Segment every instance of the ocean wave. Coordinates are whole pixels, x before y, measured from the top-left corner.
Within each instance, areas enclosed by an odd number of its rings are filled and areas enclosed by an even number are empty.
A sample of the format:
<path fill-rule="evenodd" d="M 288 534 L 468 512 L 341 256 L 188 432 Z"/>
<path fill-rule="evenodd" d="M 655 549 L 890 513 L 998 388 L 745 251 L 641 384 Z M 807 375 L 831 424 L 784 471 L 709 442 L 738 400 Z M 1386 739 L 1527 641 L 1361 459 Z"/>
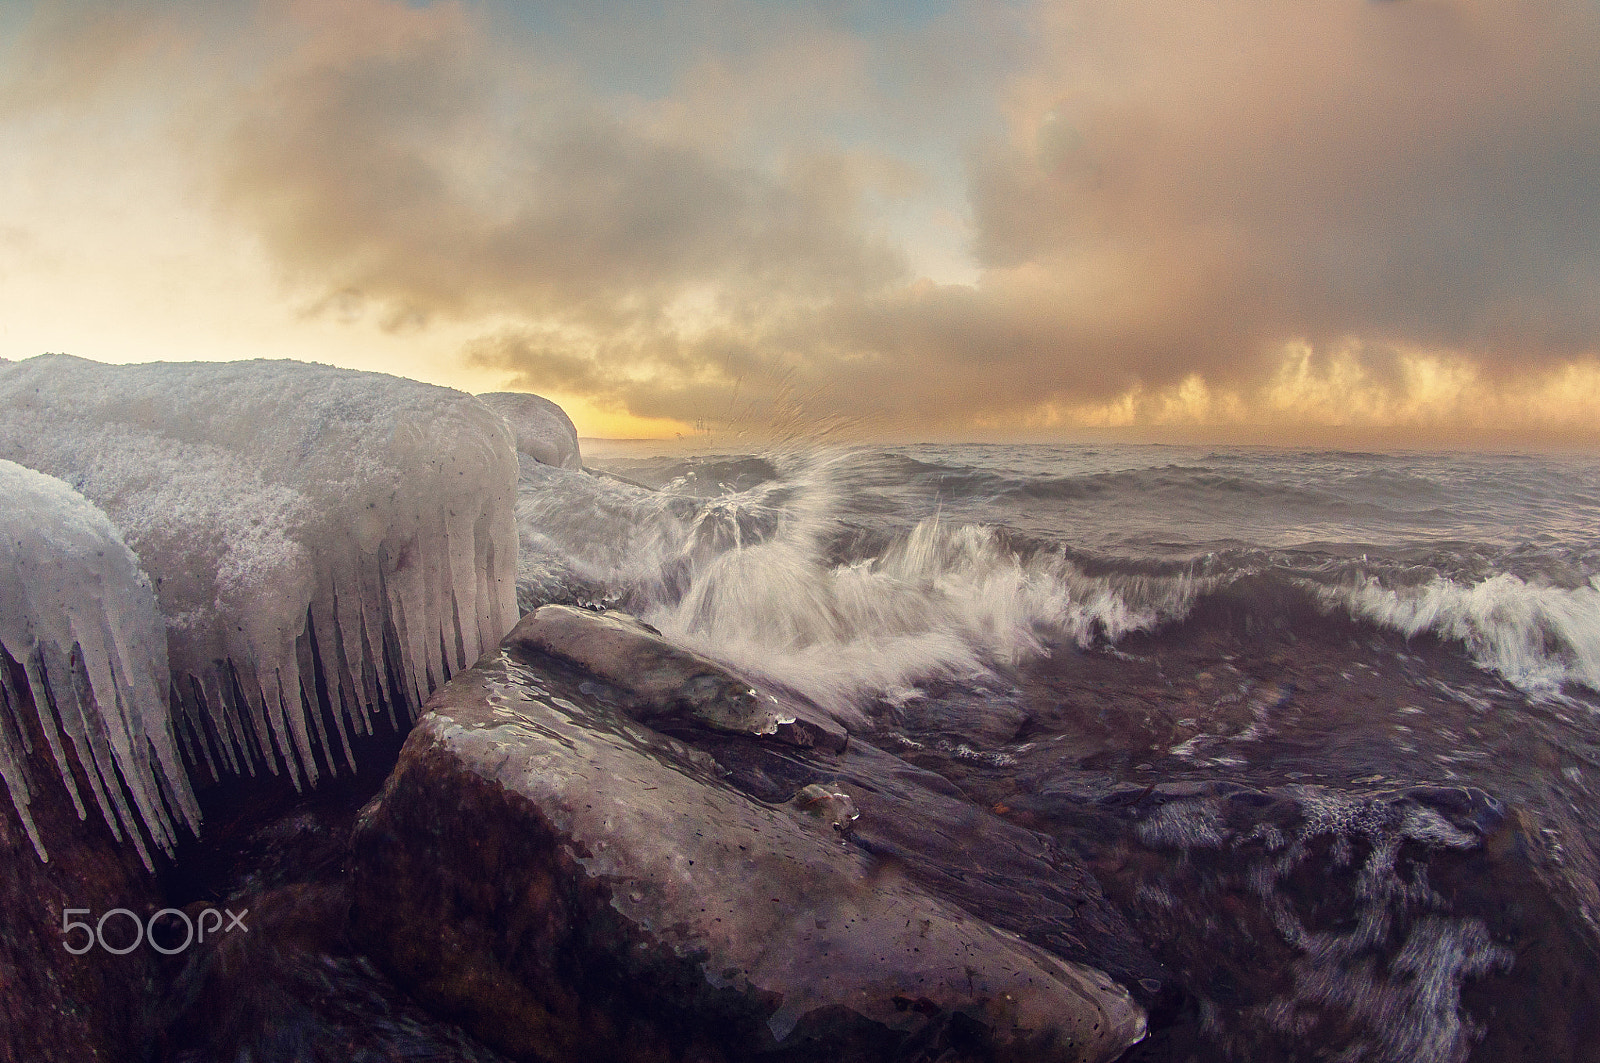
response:
<path fill-rule="evenodd" d="M 840 451 L 789 463 L 778 476 L 739 492 L 706 499 L 542 467 L 524 469 L 517 510 L 521 541 L 519 599 L 525 608 L 550 599 L 625 607 L 685 644 L 753 676 L 797 690 L 848 722 L 876 697 L 904 702 L 927 680 L 956 677 L 980 684 L 997 670 L 1065 642 L 1113 641 L 1183 615 L 1207 583 L 1183 571 L 1087 571 L 1064 551 L 1022 543 L 998 528 L 927 518 L 899 530 L 853 526 L 869 498 L 892 510 L 897 496 L 854 455 Z"/>
<path fill-rule="evenodd" d="M 763 543 L 721 553 L 694 574 L 682 598 L 659 604 L 645 615 L 651 623 L 687 644 L 752 675 L 799 690 L 842 719 L 856 720 L 864 702 L 876 696 L 899 702 L 917 694 L 917 684 L 941 677 L 980 683 L 997 668 L 1050 652 L 1050 647 L 1069 640 L 1085 647 L 1097 640 L 1112 641 L 1185 615 L 1204 583 L 1189 576 L 1089 575 L 1061 554 L 1039 553 L 1026 560 L 1009 550 L 993 528 L 923 521 L 877 557 L 831 565 L 817 542 L 783 533 Z"/>
<path fill-rule="evenodd" d="M 1426 632 L 1464 646 L 1481 666 L 1495 672 L 1526 693 L 1537 695 L 1557 694 L 1567 682 L 1600 691 L 1600 576 L 1592 576 L 1586 586 L 1567 588 L 1526 581 L 1515 575 L 1503 573 L 1470 584 L 1439 576 L 1419 586 L 1389 586 L 1373 575 L 1339 585 L 1314 588 L 1314 593 L 1330 607 L 1342 607 L 1355 617 L 1410 636 Z"/>
<path fill-rule="evenodd" d="M 1159 551 L 1100 548 L 971 518 L 991 510 L 930 505 L 928 481 L 953 476 L 1017 483 L 1012 477 L 857 450 L 705 461 L 706 478 L 687 477 L 682 461 L 649 470 L 666 485 L 660 490 L 541 466 L 524 468 L 517 512 L 521 535 L 519 597 L 525 609 L 552 599 L 628 608 L 675 638 L 746 673 L 802 692 L 848 722 L 877 698 L 905 702 L 929 682 L 953 678 L 974 689 L 997 685 L 1000 671 L 1063 645 L 1113 644 L 1133 633 L 1181 623 L 1231 623 L 1240 615 L 1286 630 L 1318 624 L 1330 609 L 1408 636 L 1426 632 L 1462 645 L 1476 662 L 1532 694 L 1549 694 L 1569 682 L 1600 690 L 1600 577 L 1590 554 L 1560 545 L 1524 543 L 1510 550 L 1451 538 L 1382 546 L 1346 541 L 1275 547 L 1244 541 L 1214 542 L 1206 552 L 1162 558 Z M 1216 490 L 1219 474 L 1196 465 L 1064 479 L 1143 491 L 1161 481 Z M 1244 499 L 1259 487 L 1228 480 Z"/>
<path fill-rule="evenodd" d="M 1014 497 L 1066 500 L 1084 499 L 1126 495 L 1143 497 L 1190 498 L 1214 503 L 1231 499 L 1244 499 L 1305 505 L 1325 505 L 1338 501 L 1325 493 L 1228 474 L 1205 466 L 1169 466 L 1032 479 L 1009 486 L 1002 494 Z"/>

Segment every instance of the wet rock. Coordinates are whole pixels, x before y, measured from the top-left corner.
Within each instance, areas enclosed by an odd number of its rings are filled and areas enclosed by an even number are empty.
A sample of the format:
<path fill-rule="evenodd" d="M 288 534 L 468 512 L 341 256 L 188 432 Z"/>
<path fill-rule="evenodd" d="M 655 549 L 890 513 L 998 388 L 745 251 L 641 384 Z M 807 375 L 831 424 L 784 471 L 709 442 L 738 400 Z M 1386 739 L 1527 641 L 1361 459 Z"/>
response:
<path fill-rule="evenodd" d="M 32 750 L 26 767 L 33 782 L 30 812 L 37 827 L 49 840 L 49 862 L 40 860 L 10 802 L 0 799 L 0 1062 L 18 1063 L 49 1060 L 108 1061 L 134 1058 L 133 1047 L 145 1038 L 145 1016 L 156 985 L 154 953 L 141 945 L 119 956 L 96 945 L 76 955 L 66 949 L 67 941 L 80 950 L 88 932 L 76 928 L 69 939 L 63 936 L 63 918 L 95 925 L 105 914 L 121 907 L 144 921 L 162 906 L 154 877 L 145 870 L 132 847 L 116 842 L 96 811 L 80 820 L 59 777 L 29 702 L 13 717 L 28 733 Z M 128 916 L 116 915 L 103 928 L 113 948 L 120 948 L 133 934 Z M 75 762 L 71 765 L 81 792 L 88 794 L 87 780 Z M 24 698 L 30 697 L 27 682 L 14 684 Z M 0 654 L 0 668 L 16 664 Z M 66 909 L 85 910 L 68 917 Z"/>
<path fill-rule="evenodd" d="M 836 751 L 845 747 L 847 736 L 837 724 L 792 698 L 781 703 L 775 695 L 759 691 L 712 660 L 670 643 L 654 628 L 623 612 L 598 613 L 565 605 L 546 605 L 523 619 L 508 637 L 520 652 L 552 657 L 608 683 L 624 695 L 624 706 L 638 719 L 660 728 L 674 723 L 771 738 L 795 746 Z"/>
<path fill-rule="evenodd" d="M 840 835 L 873 859 L 878 874 L 903 876 L 939 897 L 1060 956 L 1108 972 L 1145 1006 L 1159 1005 L 1173 983 L 1171 975 L 1139 940 L 1132 928 L 1106 898 L 1084 862 L 1047 835 L 1012 821 L 1014 809 L 982 806 L 950 780 L 857 739 L 842 753 L 831 757 L 752 740 L 721 736 L 696 742 L 700 750 L 711 753 L 722 780 L 763 802 L 778 804 L 818 791 L 848 796 L 859 816 Z"/>
<path fill-rule="evenodd" d="M 242 915 L 242 928 L 216 934 L 186 952 L 161 1005 L 156 1045 L 161 1063 L 206 1063 L 247 1059 L 255 1063 L 342 1063 L 349 1060 L 427 1060 L 431 1063 L 507 1063 L 504 1057 L 455 1026 L 432 1016 L 412 1001 L 348 943 L 344 930 L 349 897 L 341 882 L 293 884 L 231 900 L 229 911 Z"/>
<path fill-rule="evenodd" d="M 506 1063 L 504 1057 L 453 1024 L 425 1011 L 352 944 L 346 931 L 349 900 L 346 868 L 351 828 L 358 813 L 386 779 L 383 751 L 391 765 L 401 744 L 394 736 L 372 736 L 356 752 L 363 771 L 324 781 L 317 789 L 297 794 L 281 777 L 231 782 L 200 793 L 208 830 L 178 849 L 176 864 L 163 876 L 167 905 L 183 910 L 192 920 L 187 931 L 174 919 L 163 943 L 173 954 L 163 961 L 161 992 L 153 1013 L 153 1037 L 143 1054 L 129 1054 L 145 1063 L 372 1063 L 401 1060 L 434 1063 Z"/>
<path fill-rule="evenodd" d="M 785 1060 L 1107 1060 L 1143 1036 L 1144 1012 L 1105 974 L 1054 956 L 940 898 L 888 861 L 847 843 L 825 821 L 787 803 L 767 804 L 728 784 L 716 760 L 647 728 L 547 670 L 552 645 L 574 660 L 628 680 L 641 702 L 677 688 L 657 676 L 699 676 L 698 662 L 658 652 L 637 626 L 616 621 L 561 628 L 619 646 L 641 667 L 621 671 L 585 638 L 551 639 L 539 613 L 507 638 L 506 652 L 459 676 L 432 699 L 381 795 L 363 813 L 353 838 L 352 930 L 368 952 L 423 1003 L 516 1058 L 543 1060 Z M 876 797 L 849 782 L 823 788 L 856 804 Z"/>
<path fill-rule="evenodd" d="M 813 783 L 802 788 L 791 801 L 792 805 L 803 812 L 817 817 L 828 823 L 837 831 L 844 833 L 850 831 L 860 814 L 851 796 L 839 788 Z"/>

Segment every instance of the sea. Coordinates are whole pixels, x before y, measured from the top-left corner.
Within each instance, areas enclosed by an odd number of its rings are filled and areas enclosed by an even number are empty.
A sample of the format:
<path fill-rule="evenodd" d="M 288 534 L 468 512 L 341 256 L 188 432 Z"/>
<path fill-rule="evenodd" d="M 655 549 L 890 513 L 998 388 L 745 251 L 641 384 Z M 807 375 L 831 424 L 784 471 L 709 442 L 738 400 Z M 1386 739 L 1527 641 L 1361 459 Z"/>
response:
<path fill-rule="evenodd" d="M 1600 458 L 1590 454 L 1340 451 L 1157 445 L 728 446 L 585 440 L 583 474 L 524 463 L 518 503 L 521 600 L 621 608 L 755 681 L 806 696 L 861 738 L 946 779 L 977 806 L 1038 832 L 1081 860 L 1176 986 L 1152 998 L 1152 1039 L 1135 1058 L 1445 1061 L 1557 1057 L 1600 987 Z"/>

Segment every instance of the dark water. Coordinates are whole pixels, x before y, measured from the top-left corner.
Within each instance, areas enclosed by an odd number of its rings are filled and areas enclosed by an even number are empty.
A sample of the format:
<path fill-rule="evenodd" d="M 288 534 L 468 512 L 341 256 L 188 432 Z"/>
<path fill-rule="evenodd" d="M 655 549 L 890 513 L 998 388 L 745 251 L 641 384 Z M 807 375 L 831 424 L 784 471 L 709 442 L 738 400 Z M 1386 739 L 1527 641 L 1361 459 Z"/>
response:
<path fill-rule="evenodd" d="M 1600 747 L 1600 461 L 1588 457 L 1344 453 L 1160 447 L 962 446 L 691 456 L 667 447 L 590 447 L 585 458 L 599 476 L 525 466 L 519 508 L 523 604 L 557 599 L 627 607 L 672 637 L 755 677 L 805 694 L 872 741 L 956 782 L 969 797 L 1075 848 L 1183 987 L 1144 1058 L 1435 1060 L 1537 1058 L 1587 1037 L 1559 1029 L 1596 987 L 1596 780 Z"/>

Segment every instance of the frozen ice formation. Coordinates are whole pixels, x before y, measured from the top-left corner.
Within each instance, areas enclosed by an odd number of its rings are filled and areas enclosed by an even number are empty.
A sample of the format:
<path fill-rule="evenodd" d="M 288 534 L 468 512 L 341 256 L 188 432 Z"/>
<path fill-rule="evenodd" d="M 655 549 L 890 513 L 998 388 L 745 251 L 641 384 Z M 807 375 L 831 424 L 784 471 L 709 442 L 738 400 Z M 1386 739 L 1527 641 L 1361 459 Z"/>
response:
<path fill-rule="evenodd" d="M 379 706 L 409 714 L 435 687 L 496 643 L 515 621 L 516 530 L 513 516 L 518 462 L 505 420 L 467 394 L 399 378 L 286 361 L 109 366 L 60 354 L 0 365 L 0 456 L 67 481 L 104 510 L 150 575 L 166 626 L 175 729 L 191 759 L 216 775 L 284 765 L 297 786 L 318 776 L 315 746 L 328 770 L 335 770 L 334 739 L 353 768 L 349 729 L 364 733 Z M 328 711 L 319 710 L 319 671 Z"/>
<path fill-rule="evenodd" d="M 175 818 L 197 829 L 200 814 L 175 745 L 168 708 L 166 638 L 150 584 L 104 512 L 59 480 L 0 459 L 0 643 L 10 661 L 0 661 L 0 686 L 7 711 L 0 715 L 0 771 L 22 822 L 41 860 L 48 855 L 29 812 L 30 788 L 26 768 L 31 722 L 42 735 L 80 818 L 87 812 L 65 755 L 64 740 L 78 762 L 101 814 L 118 840 L 126 830 L 148 868 L 152 864 L 140 827 L 157 846 L 170 852 L 176 840 Z M 31 704 L 33 721 L 23 715 Z"/>
<path fill-rule="evenodd" d="M 512 392 L 497 392 L 478 395 L 479 399 L 506 419 L 514 431 L 516 450 L 542 464 L 576 471 L 582 468 L 576 428 L 560 405 L 538 395 Z"/>

